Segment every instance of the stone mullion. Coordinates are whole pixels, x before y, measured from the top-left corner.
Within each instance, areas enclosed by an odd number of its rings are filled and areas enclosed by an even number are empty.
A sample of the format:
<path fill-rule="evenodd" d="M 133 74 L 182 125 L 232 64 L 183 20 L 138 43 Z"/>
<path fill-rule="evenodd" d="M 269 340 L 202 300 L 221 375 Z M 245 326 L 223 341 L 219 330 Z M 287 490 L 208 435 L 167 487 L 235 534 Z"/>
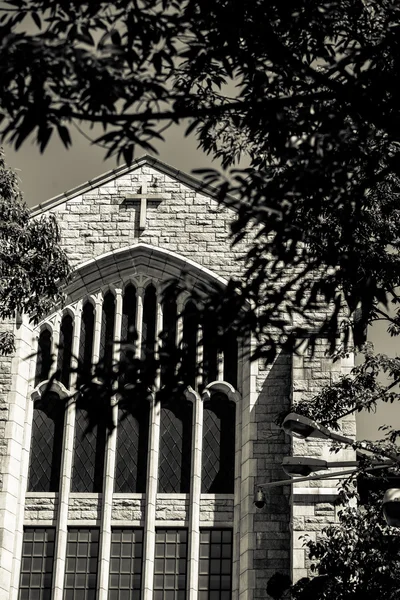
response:
<path fill-rule="evenodd" d="M 101 329 L 102 323 L 103 296 L 103 295 L 100 291 L 95 297 L 95 315 L 94 332 L 93 341 L 92 358 L 92 362 L 93 366 L 97 365 L 100 358 Z"/>
<path fill-rule="evenodd" d="M 59 347 L 60 331 L 61 323 L 61 314 L 57 314 L 53 324 L 52 331 L 51 354 L 52 360 L 48 376 L 49 380 L 57 370 L 58 357 Z"/>
<path fill-rule="evenodd" d="M 201 490 L 202 447 L 203 427 L 203 402 L 198 393 L 196 393 L 189 387 L 185 394 L 186 398 L 193 402 L 194 410 L 194 416 L 192 428 L 192 450 L 191 473 L 191 480 L 189 506 L 189 530 L 188 567 L 188 600 L 197 600 L 198 596 L 199 562 L 200 534 L 200 512 Z"/>
<path fill-rule="evenodd" d="M 23 540 L 23 530 L 25 507 L 25 492 L 27 488 L 27 484 L 29 467 L 30 443 L 32 426 L 34 402 L 31 397 L 32 387 L 32 381 L 34 383 L 39 335 L 37 331 L 32 338 L 32 356 L 29 367 L 29 392 L 27 397 L 24 426 L 24 440 L 21 464 L 21 480 L 20 495 L 17 518 L 17 523 L 14 550 L 15 549 L 14 555 L 11 586 L 9 600 L 16 600 L 18 595 L 22 548 Z"/>
<path fill-rule="evenodd" d="M 55 555 L 53 585 L 53 600 L 62 600 L 63 596 L 67 541 L 67 530 L 69 499 L 71 484 L 71 480 L 73 457 L 75 416 L 75 402 L 70 401 L 66 409 L 64 427 L 64 438 L 60 478 L 56 536 L 55 545 Z M 76 371 L 79 353 L 81 327 L 82 305 L 82 301 L 79 301 L 76 307 L 75 313 L 72 346 L 72 353 L 70 383 L 70 390 L 76 390 L 77 375 Z"/>
<path fill-rule="evenodd" d="M 198 392 L 203 383 L 204 375 L 203 362 L 204 358 L 203 337 L 203 329 L 201 325 L 198 326 L 196 341 L 196 384 L 195 388 Z"/>
<path fill-rule="evenodd" d="M 144 291 L 143 287 L 137 287 L 137 298 L 136 321 L 135 325 L 137 334 L 137 344 L 135 350 L 135 354 L 136 358 L 140 358 L 142 355 L 142 348 L 143 342 L 142 338 L 143 324 L 143 305 Z"/>
<path fill-rule="evenodd" d="M 116 454 L 117 428 L 113 428 L 115 429 L 108 435 L 106 449 L 106 458 L 104 467 L 103 488 L 100 540 L 98 588 L 98 600 L 107 600 L 108 594 L 109 575 L 111 544 L 111 526 L 113 494 Z M 122 321 L 123 297 L 121 289 L 115 289 L 116 306 L 114 330 L 113 362 L 118 363 L 120 356 L 120 348 Z M 114 405 L 113 410 L 114 424 L 118 419 L 118 408 L 115 399 L 113 398 Z"/>
<path fill-rule="evenodd" d="M 147 488 L 145 514 L 145 534 L 144 557 L 143 588 L 143 600 L 152 600 L 153 596 L 154 563 L 155 555 L 155 529 L 158 474 L 159 446 L 160 434 L 160 405 L 153 396 L 151 409 L 151 413 L 149 443 L 149 457 L 147 483 Z"/>
<path fill-rule="evenodd" d="M 217 380 L 219 381 L 223 381 L 224 379 L 224 354 L 222 350 L 219 350 L 217 354 Z"/>
<path fill-rule="evenodd" d="M 158 479 L 159 446 L 160 434 L 160 405 L 157 401 L 157 394 L 160 384 L 160 371 L 158 368 L 155 385 L 155 393 L 152 400 L 149 442 L 149 458 L 147 482 L 147 489 L 145 511 L 145 522 L 143 588 L 143 600 L 152 600 L 153 596 L 154 578 L 155 542 L 155 532 L 156 510 Z M 159 346 L 160 340 L 159 336 L 163 327 L 163 314 L 160 291 L 158 288 L 157 293 L 156 330 L 155 357 L 159 358 Z"/>

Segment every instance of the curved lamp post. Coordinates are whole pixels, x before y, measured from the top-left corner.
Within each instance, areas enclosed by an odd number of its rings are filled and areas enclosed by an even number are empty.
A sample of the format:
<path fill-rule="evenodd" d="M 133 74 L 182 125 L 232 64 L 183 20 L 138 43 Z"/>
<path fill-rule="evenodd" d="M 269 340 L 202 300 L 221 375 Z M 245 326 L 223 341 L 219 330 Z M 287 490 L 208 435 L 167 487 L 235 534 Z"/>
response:
<path fill-rule="evenodd" d="M 301 475 L 293 479 L 266 483 L 258 485 L 254 503 L 258 509 L 265 505 L 265 496 L 263 488 L 282 486 L 299 482 L 341 477 L 355 472 L 355 468 L 349 470 L 313 475 L 311 474 L 318 471 L 325 471 L 337 467 L 357 467 L 360 461 L 329 461 L 308 457 L 284 457 L 282 464 L 283 471 L 291 477 Z M 296 413 L 289 413 L 283 421 L 282 427 L 286 433 L 292 436 L 304 439 L 311 437 L 322 439 L 330 439 L 345 444 L 353 444 L 352 439 L 336 433 L 308 418 Z M 383 515 L 388 524 L 395 527 L 400 527 L 400 489 L 392 488 L 386 491 L 382 503 Z M 390 454 L 388 462 L 375 462 L 367 471 L 393 466 L 400 463 L 400 456 Z"/>

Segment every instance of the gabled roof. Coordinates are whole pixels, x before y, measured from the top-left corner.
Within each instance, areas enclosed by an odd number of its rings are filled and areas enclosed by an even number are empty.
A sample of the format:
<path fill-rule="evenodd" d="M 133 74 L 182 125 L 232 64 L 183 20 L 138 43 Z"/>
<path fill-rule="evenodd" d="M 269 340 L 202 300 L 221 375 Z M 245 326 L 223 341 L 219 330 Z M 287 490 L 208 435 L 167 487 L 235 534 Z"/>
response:
<path fill-rule="evenodd" d="M 120 176 L 124 175 L 145 165 L 150 166 L 191 188 L 217 199 L 218 197 L 218 191 L 215 187 L 211 186 L 192 176 L 173 167 L 150 155 L 145 155 L 132 161 L 130 166 L 125 165 L 111 170 L 68 191 L 58 195 L 42 203 L 31 208 L 31 215 L 35 216 L 45 211 L 47 211 L 77 196 L 85 193 L 95 188 L 99 187 Z"/>

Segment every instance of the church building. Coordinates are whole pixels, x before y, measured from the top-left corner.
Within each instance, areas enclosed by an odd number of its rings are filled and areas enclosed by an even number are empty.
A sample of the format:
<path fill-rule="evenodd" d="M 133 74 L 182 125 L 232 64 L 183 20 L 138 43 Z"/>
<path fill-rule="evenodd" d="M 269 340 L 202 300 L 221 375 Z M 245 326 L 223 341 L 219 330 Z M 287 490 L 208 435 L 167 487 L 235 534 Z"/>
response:
<path fill-rule="evenodd" d="M 298 397 L 310 397 L 351 368 L 351 359 L 333 363 L 326 355 L 327 344 L 320 340 L 313 355 L 307 350 L 294 356 L 280 351 L 272 364 L 249 360 L 254 341 L 231 335 L 224 347 L 215 346 L 212 324 L 200 320 L 195 299 L 187 289 L 166 305 L 162 291 L 170 279 L 189 281 L 193 292 L 206 286 L 225 286 L 232 275 L 240 276 L 244 246 L 230 246 L 229 231 L 235 209 L 219 205 L 215 193 L 195 178 L 147 155 L 41 204 L 32 210 L 32 219 L 53 213 L 59 225 L 63 245 L 74 271 L 65 302 L 36 326 L 23 316 L 1 326 L 15 331 L 16 350 L 13 356 L 0 358 L 0 600 L 259 600 L 267 598 L 267 581 L 276 571 L 289 574 L 294 580 L 307 575 L 308 562 L 301 537 L 307 534 L 314 538 L 325 524 L 335 521 L 336 482 L 329 480 L 304 482 L 265 490 L 265 505 L 258 509 L 253 502 L 259 485 L 287 478 L 281 467 L 284 456 L 295 455 L 329 458 L 329 446 L 320 440 L 295 442 L 275 424 L 275 417 Z M 80 382 L 73 367 L 77 360 L 86 365 L 120 360 L 124 341 L 138 340 L 133 349 L 138 358 L 160 353 L 160 334 L 167 322 L 176 347 L 183 346 L 187 362 L 188 384 L 179 400 L 166 397 L 157 402 L 154 393 L 122 416 L 116 396 L 114 418 L 117 425 L 110 434 L 99 424 L 88 434 L 85 410 L 71 400 Z M 351 418 L 343 426 L 346 435 L 355 433 Z M 161 372 L 155 384 L 163 385 Z"/>

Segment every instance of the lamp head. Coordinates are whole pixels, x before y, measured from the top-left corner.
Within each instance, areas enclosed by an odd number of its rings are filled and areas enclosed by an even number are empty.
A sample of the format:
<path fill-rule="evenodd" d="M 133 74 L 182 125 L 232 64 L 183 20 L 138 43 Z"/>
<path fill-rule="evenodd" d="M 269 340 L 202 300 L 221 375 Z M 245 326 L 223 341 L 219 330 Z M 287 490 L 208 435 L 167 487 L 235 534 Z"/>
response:
<path fill-rule="evenodd" d="M 290 476 L 294 476 L 296 475 L 306 477 L 311 474 L 315 472 L 320 470 L 324 470 L 328 469 L 328 465 L 327 461 L 320 459 L 305 457 L 284 457 L 282 463 L 282 467 L 285 472 Z"/>
<path fill-rule="evenodd" d="M 255 497 L 254 503 L 256 507 L 256 508 L 260 509 L 264 507 L 265 505 L 265 495 L 262 489 L 260 488 L 258 488 Z"/>
<path fill-rule="evenodd" d="M 400 526 L 400 489 L 396 488 L 389 488 L 385 493 L 382 503 L 383 514 L 386 521 L 388 525 L 399 528 Z"/>

